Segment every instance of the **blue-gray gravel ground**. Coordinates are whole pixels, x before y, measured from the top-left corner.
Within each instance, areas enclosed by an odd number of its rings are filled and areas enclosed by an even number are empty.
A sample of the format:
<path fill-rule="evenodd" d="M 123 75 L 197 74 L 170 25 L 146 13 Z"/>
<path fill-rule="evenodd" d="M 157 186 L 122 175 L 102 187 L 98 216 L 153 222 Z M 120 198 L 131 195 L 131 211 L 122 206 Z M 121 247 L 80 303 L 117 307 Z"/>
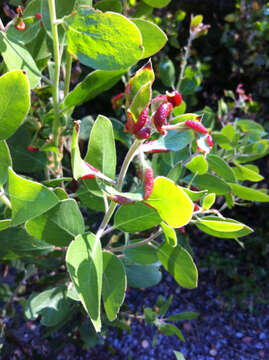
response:
<path fill-rule="evenodd" d="M 8 322 L 8 326 L 27 351 L 28 355 L 23 354 L 21 347 L 17 347 L 7 342 L 4 346 L 11 348 L 8 357 L 0 357 L 3 360 L 31 359 L 82 360 L 86 359 L 95 360 L 126 360 L 159 360 L 166 359 L 176 360 L 172 350 L 181 351 L 187 360 L 269 360 L 269 305 L 256 305 L 254 315 L 234 305 L 231 310 L 227 310 L 227 303 L 220 295 L 220 291 L 216 288 L 214 275 L 206 269 L 200 272 L 199 287 L 194 290 L 181 290 L 169 274 L 164 273 L 163 281 L 158 285 L 152 288 L 144 290 L 130 289 L 127 293 L 127 301 L 131 310 L 139 312 L 145 307 L 154 305 L 159 294 L 167 298 L 171 294 L 175 295 L 170 309 L 169 314 L 185 311 L 196 311 L 201 314 L 199 320 L 181 322 L 177 324 L 185 336 L 186 343 L 182 343 L 175 335 L 168 337 L 159 333 L 156 345 L 152 347 L 152 342 L 155 331 L 151 326 L 142 324 L 137 320 L 132 321 L 132 333 L 128 334 L 124 332 L 120 337 L 115 329 L 111 329 L 102 345 L 98 345 L 93 349 L 83 349 L 73 344 L 67 334 L 59 332 L 53 335 L 51 339 L 42 339 L 40 335 L 42 330 L 38 322 L 24 322 L 20 309 L 21 322 L 15 326 L 12 320 Z M 56 345 L 62 344 L 61 351 L 56 351 Z"/>

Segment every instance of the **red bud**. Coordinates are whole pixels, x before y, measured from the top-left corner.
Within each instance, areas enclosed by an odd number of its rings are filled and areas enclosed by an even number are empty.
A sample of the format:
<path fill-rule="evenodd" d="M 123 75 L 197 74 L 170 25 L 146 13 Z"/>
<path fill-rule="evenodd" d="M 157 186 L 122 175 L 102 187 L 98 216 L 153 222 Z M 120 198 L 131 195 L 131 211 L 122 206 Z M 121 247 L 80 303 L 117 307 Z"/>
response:
<path fill-rule="evenodd" d="M 19 23 L 15 25 L 15 28 L 20 31 L 24 31 L 26 27 L 26 26 L 23 20 L 22 21 L 21 19 Z"/>
<path fill-rule="evenodd" d="M 194 211 L 199 211 L 200 210 L 200 206 L 197 204 L 195 204 L 194 207 Z"/>
<path fill-rule="evenodd" d="M 144 139 L 148 139 L 150 137 L 151 133 L 151 129 L 147 127 L 148 128 L 144 128 L 135 133 L 136 138 L 143 140 Z"/>
<path fill-rule="evenodd" d="M 35 146 L 28 145 L 27 148 L 28 151 L 31 152 L 38 152 L 39 150 L 39 148 L 37 147 L 33 147 Z"/>
<path fill-rule="evenodd" d="M 148 168 L 145 170 L 144 177 L 144 200 L 147 200 L 150 196 L 152 193 L 154 185 L 154 172 L 152 168 Z"/>
<path fill-rule="evenodd" d="M 209 146 L 209 147 L 213 147 L 213 139 L 211 135 L 209 135 L 206 137 L 206 141 Z"/>
<path fill-rule="evenodd" d="M 208 132 L 208 131 L 200 122 L 192 120 L 187 120 L 185 123 L 186 126 L 196 131 L 197 132 L 205 134 L 209 133 Z"/>
<path fill-rule="evenodd" d="M 157 130 L 162 134 L 163 134 L 162 126 L 164 125 L 165 121 L 170 115 L 173 109 L 173 107 L 171 103 L 170 102 L 166 102 L 166 103 L 161 104 L 156 111 L 153 116 L 153 122 Z"/>
<path fill-rule="evenodd" d="M 182 98 L 181 94 L 177 91 L 173 91 L 172 93 L 167 93 L 167 98 L 168 102 L 170 102 L 173 106 L 174 107 L 180 106 L 180 105 L 182 102 Z"/>
<path fill-rule="evenodd" d="M 142 129 L 146 123 L 148 118 L 148 112 L 149 108 L 147 106 L 141 113 L 138 120 L 134 125 L 133 128 L 133 132 L 136 133 Z"/>
<path fill-rule="evenodd" d="M 124 95 L 124 93 L 120 93 L 111 98 L 111 101 L 112 107 L 114 110 L 118 108 L 119 108 L 120 104 L 120 99 L 122 99 Z"/>
<path fill-rule="evenodd" d="M 119 195 L 109 195 L 108 198 L 113 201 L 122 205 L 133 203 L 135 202 L 123 196 Z"/>
<path fill-rule="evenodd" d="M 42 17 L 41 13 L 36 13 L 35 15 L 35 19 L 36 19 L 40 20 Z"/>

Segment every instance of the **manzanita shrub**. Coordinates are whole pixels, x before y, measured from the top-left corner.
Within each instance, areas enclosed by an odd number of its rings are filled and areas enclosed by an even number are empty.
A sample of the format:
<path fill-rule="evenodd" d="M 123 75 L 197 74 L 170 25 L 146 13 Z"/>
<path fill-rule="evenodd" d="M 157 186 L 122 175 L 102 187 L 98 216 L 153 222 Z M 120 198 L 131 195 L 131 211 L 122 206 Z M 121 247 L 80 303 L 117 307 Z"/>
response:
<path fill-rule="evenodd" d="M 169 0 L 145 0 L 133 8 L 127 1 L 103 0 L 94 3 L 90 0 L 33 0 L 15 11 L 6 5 L 5 14 L 11 18 L 7 25 L 0 21 L 0 51 L 2 58 L 0 84 L 0 127 L 1 243 L 0 255 L 4 263 L 22 267 L 25 272 L 24 281 L 33 275 L 33 269 L 45 270 L 45 274 L 39 281 L 40 293 L 31 293 L 24 305 L 26 318 L 32 320 L 40 316 L 42 325 L 58 329 L 80 313 L 87 313 L 90 323 L 79 324 L 82 338 L 87 342 L 87 334 L 91 331 L 94 338 L 103 329 L 102 324 L 126 328 L 127 311 L 120 313 L 127 287 L 146 288 L 161 282 L 163 268 L 173 276 L 179 286 L 189 289 L 197 288 L 198 274 L 185 233 L 190 225 L 213 237 L 237 240 L 251 233 L 252 229 L 240 222 L 223 216 L 222 211 L 235 205 L 269 201 L 266 189 L 259 189 L 258 184 L 263 178 L 253 161 L 269 153 L 269 142 L 261 125 L 247 118 L 219 117 L 214 128 L 215 115 L 186 112 L 186 106 L 180 93 L 186 62 L 177 82 L 161 94 L 154 90 L 155 73 L 150 58 L 166 44 L 167 37 L 158 26 L 146 18 L 149 9 L 167 6 Z M 117 118 L 109 118 L 101 114 L 93 121 L 87 117 L 80 120 L 72 120 L 73 109 L 112 87 L 121 80 L 125 83 L 123 92 L 114 96 L 111 101 Z M 198 317 L 196 313 L 185 313 L 164 317 L 173 298 L 166 301 L 160 296 L 154 310 L 146 308 L 143 317 L 161 332 L 168 335 L 176 334 L 184 342 L 183 334 L 171 322 Z M 74 60 L 90 68 L 91 72 L 70 91 L 70 79 Z M 191 19 L 192 40 L 209 28 L 202 23 L 201 15 Z M 127 150 L 123 162 L 118 162 L 116 145 Z M 81 150 L 86 141 L 88 146 L 83 157 Z"/>

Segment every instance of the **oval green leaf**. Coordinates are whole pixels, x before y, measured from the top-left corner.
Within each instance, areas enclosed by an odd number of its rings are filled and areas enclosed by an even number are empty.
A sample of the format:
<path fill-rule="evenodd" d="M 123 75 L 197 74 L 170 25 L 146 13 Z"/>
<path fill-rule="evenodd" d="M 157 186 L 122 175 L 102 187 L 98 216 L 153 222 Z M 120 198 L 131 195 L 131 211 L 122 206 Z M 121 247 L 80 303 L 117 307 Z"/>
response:
<path fill-rule="evenodd" d="M 232 189 L 232 193 L 236 196 L 237 196 L 241 199 L 255 202 L 255 201 L 260 202 L 269 202 L 269 196 L 265 193 L 261 191 L 251 188 L 237 184 L 233 184 L 231 183 L 229 184 Z"/>
<path fill-rule="evenodd" d="M 43 214 L 28 221 L 25 226 L 28 233 L 33 236 L 40 240 L 45 241 L 56 246 L 68 246 L 75 236 L 85 232 L 83 217 L 75 200 L 71 199 L 67 199 L 59 202 L 56 206 L 44 214 Z"/>
<path fill-rule="evenodd" d="M 67 267 L 74 285 L 79 295 L 81 301 L 85 309 L 89 315 L 94 327 L 97 332 L 101 330 L 101 319 L 100 315 L 101 297 L 102 286 L 103 264 L 103 259 L 100 241 L 92 233 L 85 233 L 87 234 L 77 236 L 73 242 L 70 245 L 67 251 L 66 259 Z"/>
<path fill-rule="evenodd" d="M 123 16 L 117 13 L 109 12 L 103 13 L 97 10 L 86 8 L 80 8 L 76 14 L 65 18 L 65 23 L 68 27 L 67 32 L 67 37 L 68 51 L 79 59 L 84 65 L 89 66 L 95 69 L 108 70 L 117 70 L 126 69 L 136 63 L 143 55 L 142 36 L 136 25 Z"/>
<path fill-rule="evenodd" d="M 116 319 L 118 311 L 124 300 L 127 283 L 124 267 L 121 261 L 113 254 L 109 252 L 103 251 L 103 278 L 102 297 L 106 314 L 109 320 L 112 321 Z"/>
<path fill-rule="evenodd" d="M 0 77 L 0 140 L 6 139 L 12 135 L 22 123 L 29 110 L 30 106 L 30 89 L 28 80 L 26 75 L 21 71 L 13 71 L 7 73 Z"/>
<path fill-rule="evenodd" d="M 197 155 L 189 161 L 186 165 L 186 166 L 191 172 L 196 173 L 200 175 L 205 174 L 208 170 L 208 165 L 207 161 L 203 155 Z"/>
<path fill-rule="evenodd" d="M 125 72 L 125 70 L 121 71 L 111 71 L 97 70 L 92 72 L 83 79 L 66 97 L 62 106 L 65 107 L 70 107 L 77 106 L 81 104 L 94 98 L 105 91 L 111 88 L 119 81 L 121 77 Z"/>
<path fill-rule="evenodd" d="M 21 224 L 30 219 L 40 215 L 47 211 L 53 207 L 58 203 L 58 198 L 53 192 L 43 185 L 39 183 L 29 180 L 27 180 L 19 176 L 9 167 L 9 194 L 11 202 L 12 210 L 12 225 L 15 226 Z"/>
<path fill-rule="evenodd" d="M 142 35 L 144 51 L 143 56 L 144 59 L 153 55 L 163 48 L 167 41 L 167 37 L 165 33 L 155 24 L 149 21 L 140 19 L 134 19 L 133 17 L 132 22 L 137 26 L 140 31 Z"/>
<path fill-rule="evenodd" d="M 145 244 L 145 245 L 127 248 L 123 252 L 126 257 L 130 260 L 137 264 L 145 265 L 154 264 L 158 261 L 158 259 L 155 248 L 149 245 Z M 130 242 L 130 244 L 134 244 L 136 242 L 142 240 L 138 240 Z"/>
<path fill-rule="evenodd" d="M 126 232 L 140 232 L 151 228 L 161 223 L 161 219 L 157 211 L 143 204 L 143 203 L 138 202 L 134 204 L 128 204 L 120 207 L 115 215 L 114 222 L 114 226 L 119 229 Z"/>
<path fill-rule="evenodd" d="M 183 190 L 172 181 L 167 178 L 163 177 L 157 177 L 154 182 L 154 186 L 153 191 L 149 199 L 144 202 L 157 210 L 160 216 L 166 223 L 172 227 L 180 227 L 188 224 L 192 217 L 193 209 L 193 203 Z"/>
<path fill-rule="evenodd" d="M 170 246 L 166 241 L 158 248 L 158 255 L 159 259 L 164 267 L 174 278 L 179 285 L 185 288 L 190 289 L 197 287 L 198 275 L 197 269 L 190 254 L 183 247 L 179 245 L 175 247 Z"/>
<path fill-rule="evenodd" d="M 168 5 L 171 1 L 172 0 L 143 0 L 143 2 L 152 7 L 158 8 L 162 8 Z"/>
<path fill-rule="evenodd" d="M 232 190 L 228 183 L 225 182 L 217 176 L 209 174 L 204 174 L 202 175 L 197 175 L 193 181 L 193 185 L 197 186 L 200 190 L 208 190 L 208 192 L 213 193 L 217 195 L 223 195 L 228 193 Z"/>
<path fill-rule="evenodd" d="M 229 166 L 227 162 L 220 157 L 216 155 L 208 155 L 207 158 L 208 163 L 210 167 L 214 172 L 225 180 L 231 182 L 236 182 L 236 178 L 232 168 Z"/>
<path fill-rule="evenodd" d="M 147 265 L 138 265 L 136 264 L 128 265 L 124 263 L 127 279 L 128 286 L 136 288 L 146 288 L 151 287 L 156 285 L 160 282 L 162 278 L 162 274 L 159 269 L 159 268 L 160 267 L 155 264 Z"/>
<path fill-rule="evenodd" d="M 167 242 L 169 242 L 167 243 L 173 247 L 177 246 L 177 238 L 175 230 L 163 222 L 161 222 L 161 226 Z"/>

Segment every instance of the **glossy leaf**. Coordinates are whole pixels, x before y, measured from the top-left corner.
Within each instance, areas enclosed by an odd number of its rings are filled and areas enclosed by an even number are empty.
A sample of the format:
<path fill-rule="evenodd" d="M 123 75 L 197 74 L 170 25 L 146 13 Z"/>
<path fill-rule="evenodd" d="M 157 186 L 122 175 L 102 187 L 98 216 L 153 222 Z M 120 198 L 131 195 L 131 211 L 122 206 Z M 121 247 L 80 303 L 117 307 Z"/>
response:
<path fill-rule="evenodd" d="M 127 283 L 124 267 L 122 263 L 114 254 L 104 251 L 103 254 L 103 278 L 102 297 L 106 314 L 109 320 L 112 321 L 116 319 L 118 311 L 124 300 Z"/>
<path fill-rule="evenodd" d="M 227 162 L 220 157 L 216 155 L 208 155 L 207 158 L 208 163 L 210 167 L 214 172 L 225 180 L 231 182 L 236 182 L 236 178 L 232 168 L 229 166 Z"/>
<path fill-rule="evenodd" d="M 44 291 L 38 294 L 34 293 L 30 296 L 26 302 L 25 307 L 25 315 L 28 320 L 36 320 L 41 314 L 41 324 L 48 327 L 57 325 L 62 322 L 67 318 L 70 313 L 71 308 L 72 304 L 71 300 L 67 298 L 66 294 L 66 290 L 64 286 L 59 286 Z"/>
<path fill-rule="evenodd" d="M 228 184 L 230 185 L 233 194 L 241 199 L 255 202 L 255 201 L 260 202 L 269 202 L 269 196 L 265 193 L 261 191 L 251 188 L 237 184 L 233 184 L 232 183 Z"/>
<path fill-rule="evenodd" d="M 245 225 L 237 222 L 221 221 L 221 218 L 218 218 L 218 220 L 205 220 L 204 218 L 200 218 L 202 219 L 196 220 L 200 223 L 208 227 L 213 230 L 221 232 L 233 232 L 241 230 L 244 226 Z"/>
<path fill-rule="evenodd" d="M 177 246 L 177 238 L 175 230 L 163 222 L 160 223 L 162 224 L 160 224 L 166 239 L 167 243 L 173 247 Z"/>
<path fill-rule="evenodd" d="M 169 323 L 161 322 L 159 324 L 155 322 L 155 324 L 161 333 L 162 333 L 168 336 L 175 335 L 182 341 L 185 342 L 185 340 L 181 331 L 174 325 Z"/>
<path fill-rule="evenodd" d="M 176 356 L 176 360 L 185 360 L 185 358 L 183 354 L 179 352 L 174 350 L 174 355 Z"/>
<path fill-rule="evenodd" d="M 245 236 L 254 231 L 249 227 L 232 219 L 224 219 L 214 216 L 207 216 L 202 218 L 203 221 L 199 221 L 195 222 L 195 225 L 202 231 L 210 235 L 215 237 L 222 238 L 234 239 Z M 234 231 L 232 231 L 214 230 L 212 226 L 208 228 L 208 222 L 219 222 L 217 221 L 222 222 L 221 227 L 225 227 L 224 223 L 228 222 L 228 228 L 232 223 L 236 225 L 243 226 L 240 230 Z M 229 228 L 232 229 L 232 227 Z"/>
<path fill-rule="evenodd" d="M 162 278 L 162 274 L 159 269 L 159 268 L 160 267 L 155 264 L 149 265 L 143 265 L 131 264 L 129 265 L 124 263 L 127 277 L 127 282 L 128 286 L 136 288 L 144 288 L 151 287 L 156 285 L 160 282 Z"/>
<path fill-rule="evenodd" d="M 193 191 L 187 188 L 182 187 L 182 189 L 189 197 L 192 201 L 196 201 L 199 200 L 204 197 L 204 196 L 207 192 L 206 190 L 202 191 Z"/>
<path fill-rule="evenodd" d="M 137 27 L 125 17 L 117 13 L 109 12 L 103 13 L 99 11 L 87 8 L 80 8 L 77 13 L 65 18 L 65 24 L 68 28 L 67 33 L 67 37 L 68 51 L 79 59 L 84 65 L 89 66 L 95 69 L 108 70 L 117 70 L 126 69 L 134 64 L 141 58 L 143 54 L 142 37 Z"/>
<path fill-rule="evenodd" d="M 114 222 L 114 226 L 119 229 L 126 232 L 140 232 L 151 228 L 161 223 L 161 219 L 157 211 L 143 204 L 144 203 L 136 202 L 138 203 L 124 205 L 119 208 L 115 215 Z"/>
<path fill-rule="evenodd" d="M 217 177 L 217 176 L 209 174 L 205 174 L 201 175 L 197 175 L 193 181 L 193 185 L 197 186 L 200 190 L 208 190 L 208 192 L 213 193 L 217 195 L 223 195 L 230 192 L 231 188 L 228 183 L 224 182 L 222 179 Z"/>
<path fill-rule="evenodd" d="M 145 58 L 149 57 L 153 55 L 163 48 L 167 41 L 167 37 L 165 33 L 155 24 L 147 20 L 135 18 L 133 18 L 132 21 L 137 26 L 141 33 L 143 41 L 143 45 L 144 49 L 143 58 Z"/>
<path fill-rule="evenodd" d="M 4 257 L 9 260 L 9 256 L 14 260 L 14 254 L 21 256 L 41 256 L 47 254 L 53 250 L 52 246 L 42 241 L 37 240 L 28 234 L 23 228 L 19 227 L 13 228 L 15 227 L 11 227 L 1 231 L 1 237 L 0 258 Z"/>
<path fill-rule="evenodd" d="M 134 76 L 130 78 L 126 87 L 125 93 L 126 97 L 126 107 L 128 108 L 138 93 L 146 84 L 150 83 L 152 84 L 154 80 L 154 74 L 151 61 L 149 60 L 145 65 L 136 72 Z"/>
<path fill-rule="evenodd" d="M 107 11 L 111 11 L 121 13 L 122 11 L 122 5 L 120 1 L 118 0 L 100 0 L 102 1 L 98 1 L 95 5 L 95 8 L 100 10 L 104 12 Z"/>
<path fill-rule="evenodd" d="M 141 149 L 145 152 L 154 151 L 155 149 L 158 150 L 165 150 L 178 151 L 184 149 L 187 145 L 191 144 L 194 138 L 192 130 L 188 130 L 180 133 L 176 131 L 170 130 L 167 135 L 161 137 L 157 140 L 142 144 Z"/>
<path fill-rule="evenodd" d="M 28 76 L 31 88 L 35 88 L 40 82 L 41 73 L 37 67 L 35 62 L 29 52 L 21 45 L 13 40 L 9 39 L 4 32 L 0 32 L 0 52 L 7 67 L 8 71 L 21 70 L 25 71 L 27 76 Z"/>
<path fill-rule="evenodd" d="M 28 80 L 26 75 L 21 71 L 12 71 L 7 73 L 0 77 L 0 141 L 10 137 L 17 129 L 21 124 L 26 116 L 30 108 L 30 89 Z"/>
<path fill-rule="evenodd" d="M 23 223 L 28 220 L 32 218 L 40 215 L 44 213 L 53 207 L 58 203 L 58 198 L 53 192 L 43 185 L 39 183 L 29 180 L 27 180 L 19 176 L 9 167 L 9 194 L 11 202 L 12 210 L 12 225 L 15 226 Z"/>
<path fill-rule="evenodd" d="M 140 246 L 126 248 L 123 253 L 130 260 L 137 264 L 144 265 L 146 265 L 155 264 L 158 260 L 156 249 L 149 245 L 145 244 Z M 142 239 L 130 242 L 130 244 L 134 244 L 138 241 L 142 241 L 140 240 Z"/>
<path fill-rule="evenodd" d="M 93 99 L 100 94 L 107 90 L 111 88 L 119 81 L 121 77 L 125 72 L 125 70 L 121 71 L 111 71 L 97 70 L 92 72 L 83 79 L 66 97 L 62 106 L 65 107 L 70 107 L 77 106 L 85 102 Z"/>
<path fill-rule="evenodd" d="M 170 246 L 166 241 L 158 248 L 158 256 L 164 267 L 174 278 L 179 285 L 185 288 L 190 289 L 197 287 L 198 275 L 197 269 L 190 254 L 183 247 L 179 245 L 175 247 Z"/>
<path fill-rule="evenodd" d="M 148 82 L 141 88 L 134 98 L 131 104 L 129 109 L 133 115 L 134 117 L 134 122 L 137 122 L 141 113 L 145 108 L 149 106 L 151 99 L 152 91 L 151 86 L 152 88 L 152 82 Z"/>
<path fill-rule="evenodd" d="M 143 0 L 143 2 L 152 7 L 158 8 L 162 8 L 168 5 L 171 1 L 172 0 Z"/>
<path fill-rule="evenodd" d="M 0 187 L 1 187 L 6 183 L 8 176 L 8 167 L 11 166 L 12 166 L 12 160 L 10 154 L 9 149 L 5 141 L 0 141 Z"/>
<path fill-rule="evenodd" d="M 80 299 L 92 322 L 96 331 L 100 331 L 101 329 L 100 307 L 101 303 L 102 278 L 103 272 L 103 262 L 101 245 L 99 240 L 91 233 L 77 236 L 73 242 L 70 245 L 67 252 L 66 259 L 67 267 L 74 285 L 79 295 Z"/>
<path fill-rule="evenodd" d="M 79 188 L 76 193 L 76 197 L 78 197 L 82 204 L 91 209 L 96 211 L 105 212 L 105 209 L 103 197 L 99 197 L 90 192 L 88 188 L 83 184 L 82 183 L 79 187 Z"/>
<path fill-rule="evenodd" d="M 242 181 L 247 180 L 254 182 L 256 182 L 260 181 L 264 179 L 265 178 L 255 171 L 254 171 L 250 168 L 246 166 L 243 166 L 239 164 L 235 164 L 237 165 L 233 168 L 234 173 L 238 180 Z"/>
<path fill-rule="evenodd" d="M 168 321 L 176 321 L 174 322 L 180 321 L 193 320 L 197 319 L 200 315 L 199 313 L 195 312 L 183 312 L 176 314 L 172 315 L 167 318 Z"/>
<path fill-rule="evenodd" d="M 240 127 L 240 129 L 244 132 L 248 132 L 255 131 L 258 135 L 260 137 L 264 136 L 266 133 L 262 125 L 252 120 L 244 119 L 236 121 L 236 125 Z"/>
<path fill-rule="evenodd" d="M 204 199 L 203 198 L 202 206 L 203 210 L 209 210 L 215 202 L 216 197 L 217 196 L 213 193 L 206 195 Z"/>
<path fill-rule="evenodd" d="M 147 199 L 145 203 L 151 206 L 157 210 L 160 216 L 166 223 L 172 227 L 180 227 L 186 225 L 191 220 L 193 209 L 193 203 L 182 189 L 169 179 L 162 177 L 157 177 L 154 182 L 154 187 L 151 196 Z"/>
<path fill-rule="evenodd" d="M 75 200 L 71 199 L 67 199 L 59 202 L 56 206 L 44 214 L 41 215 L 30 220 L 26 223 L 26 229 L 29 234 L 39 239 L 47 242 L 56 246 L 68 246 L 75 236 L 85 232 L 84 221 L 78 206 Z"/>
<path fill-rule="evenodd" d="M 4 230 L 8 228 L 11 222 L 11 219 L 6 219 L 4 220 L 0 220 L 0 231 Z"/>
<path fill-rule="evenodd" d="M 192 172 L 201 175 L 206 173 L 208 169 L 208 164 L 204 156 L 202 155 L 197 155 L 189 161 L 186 165 L 187 168 Z"/>
<path fill-rule="evenodd" d="M 89 141 L 87 154 L 84 159 L 86 161 L 96 168 L 100 170 L 104 174 L 110 178 L 114 180 L 116 168 L 116 154 L 114 137 L 113 128 L 111 123 L 109 119 L 104 116 L 99 115 L 96 120 L 92 128 Z"/>

